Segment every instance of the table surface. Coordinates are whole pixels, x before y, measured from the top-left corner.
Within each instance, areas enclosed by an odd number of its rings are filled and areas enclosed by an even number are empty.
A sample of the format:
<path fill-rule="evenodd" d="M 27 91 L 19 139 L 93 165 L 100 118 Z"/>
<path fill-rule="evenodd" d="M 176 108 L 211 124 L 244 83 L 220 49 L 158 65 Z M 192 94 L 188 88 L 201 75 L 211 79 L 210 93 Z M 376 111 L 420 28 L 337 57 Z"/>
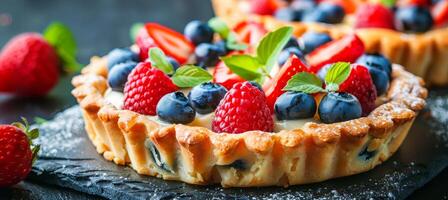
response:
<path fill-rule="evenodd" d="M 80 62 L 86 64 L 92 55 L 103 55 L 113 48 L 129 46 L 131 42 L 129 38 L 129 28 L 133 23 L 150 21 L 162 23 L 181 32 L 185 24 L 194 19 L 206 20 L 214 15 L 209 0 L 135 0 L 131 1 L 103 0 L 92 1 L 88 0 L 66 1 L 44 0 L 37 1 L 27 0 L 0 0 L 0 47 L 15 35 L 24 32 L 41 32 L 51 21 L 60 21 L 71 27 L 78 44 L 78 57 Z M 38 117 L 49 119 L 56 113 L 75 104 L 75 100 L 70 94 L 71 87 L 70 82 L 70 77 L 64 77 L 48 97 L 34 99 L 16 98 L 0 94 L 0 124 L 16 121 L 22 116 L 31 119 Z M 38 184 L 30 181 L 25 181 L 13 187 L 0 190 L 0 199 L 101 199 L 98 197 L 51 185 Z M 448 169 L 445 169 L 441 174 L 413 194 L 409 199 L 421 199 L 425 198 L 436 199 L 446 199 L 448 195 L 446 188 L 448 181 Z"/>

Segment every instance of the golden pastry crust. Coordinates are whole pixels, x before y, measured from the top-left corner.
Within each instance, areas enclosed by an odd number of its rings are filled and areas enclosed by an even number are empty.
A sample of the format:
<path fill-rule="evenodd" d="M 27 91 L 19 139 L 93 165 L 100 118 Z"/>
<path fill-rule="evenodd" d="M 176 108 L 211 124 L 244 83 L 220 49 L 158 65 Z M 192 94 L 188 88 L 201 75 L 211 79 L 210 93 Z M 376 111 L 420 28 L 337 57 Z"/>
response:
<path fill-rule="evenodd" d="M 284 130 L 277 133 L 269 133 L 258 131 L 251 131 L 239 134 L 215 133 L 206 128 L 183 125 L 171 125 L 165 126 L 153 121 L 147 116 L 130 111 L 118 109 L 105 100 L 107 70 L 104 59 L 95 57 L 79 76 L 75 77 L 72 82 L 75 88 L 72 92 L 81 107 L 88 136 L 99 152 L 107 159 L 121 165 L 129 165 L 139 173 L 158 177 L 169 180 L 179 180 L 187 183 L 204 185 L 220 183 L 223 187 L 243 187 L 276 185 L 284 186 L 317 182 L 337 177 L 346 176 L 369 170 L 389 158 L 399 147 L 406 136 L 418 112 L 424 107 L 427 94 L 423 80 L 406 71 L 400 66 L 394 64 L 391 86 L 386 96 L 387 102 L 375 109 L 369 116 L 345 122 L 330 124 L 307 123 L 302 127 L 290 131 Z"/>
<path fill-rule="evenodd" d="M 251 15 L 243 10 L 247 10 L 247 0 L 212 0 L 213 5 L 216 15 L 220 17 L 232 26 L 242 21 L 249 20 L 260 22 L 269 30 L 274 30 L 279 27 L 286 26 L 290 26 L 294 27 L 294 35 L 299 36 L 309 30 L 329 33 L 334 39 L 353 32 L 357 34 L 363 41 L 366 47 L 366 51 L 372 53 L 380 53 L 384 55 L 393 62 L 407 67 L 406 69 L 412 73 L 425 79 L 428 84 L 432 85 L 441 86 L 448 85 L 448 27 L 435 29 L 421 34 L 410 34 L 392 30 L 377 28 L 354 29 L 349 26 L 344 24 L 332 25 L 317 23 L 285 22 L 278 20 L 271 16 L 267 16 Z"/>

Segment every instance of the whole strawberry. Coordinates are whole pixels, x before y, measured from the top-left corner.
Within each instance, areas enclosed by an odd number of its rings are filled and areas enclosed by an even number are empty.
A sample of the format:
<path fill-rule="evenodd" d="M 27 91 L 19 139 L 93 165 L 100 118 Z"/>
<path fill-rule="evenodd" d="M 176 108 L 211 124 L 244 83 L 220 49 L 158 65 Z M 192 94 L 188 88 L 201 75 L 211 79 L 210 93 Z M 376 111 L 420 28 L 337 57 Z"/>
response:
<path fill-rule="evenodd" d="M 141 63 L 132 71 L 128 77 L 128 80 L 125 86 L 124 93 L 125 97 L 124 104 L 124 109 L 130 110 L 141 114 L 150 115 L 156 115 L 156 107 L 158 102 L 164 95 L 178 90 L 178 88 L 172 81 L 168 76 L 158 69 L 154 68 L 153 69 L 149 63 L 145 64 Z"/>
<path fill-rule="evenodd" d="M 31 170 L 32 164 L 37 155 L 39 147 L 32 144 L 32 140 L 38 137 L 39 133 L 37 129 L 30 129 L 26 120 L 24 120 L 25 124 L 17 123 L 12 124 L 14 125 L 0 125 L 0 188 L 3 187 L 11 186 L 25 179 Z"/>
<path fill-rule="evenodd" d="M 236 83 L 231 90 L 229 90 L 218 106 L 215 112 L 215 116 L 212 122 L 212 130 L 216 132 L 237 133 L 242 133 L 248 131 L 257 130 L 269 132 L 273 131 L 273 118 L 270 110 L 267 104 L 265 95 L 261 90 L 254 86 L 249 82 Z"/>

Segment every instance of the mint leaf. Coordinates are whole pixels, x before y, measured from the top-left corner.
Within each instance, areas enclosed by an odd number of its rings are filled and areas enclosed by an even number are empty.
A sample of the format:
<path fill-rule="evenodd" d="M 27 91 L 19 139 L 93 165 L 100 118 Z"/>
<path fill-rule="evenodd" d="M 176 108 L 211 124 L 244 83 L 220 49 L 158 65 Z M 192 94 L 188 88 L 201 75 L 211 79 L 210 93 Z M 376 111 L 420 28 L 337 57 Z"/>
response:
<path fill-rule="evenodd" d="M 316 75 L 306 72 L 302 72 L 293 76 L 287 83 L 287 84 L 283 90 L 290 91 L 294 91 L 308 93 L 310 94 L 325 91 L 322 87 L 322 82 Z"/>
<path fill-rule="evenodd" d="M 351 69 L 350 64 L 351 63 L 345 62 L 339 62 L 332 64 L 332 65 L 329 69 L 325 77 L 325 81 L 327 85 L 330 83 L 340 84 L 344 82 L 348 77 L 350 74 Z"/>
<path fill-rule="evenodd" d="M 208 24 L 214 31 L 215 32 L 219 34 L 221 38 L 225 39 L 226 41 L 231 31 L 230 29 L 224 21 L 217 17 L 213 17 L 215 18 L 211 18 L 208 22 Z"/>
<path fill-rule="evenodd" d="M 175 74 L 172 77 L 172 81 L 179 87 L 193 87 L 202 83 L 212 80 L 213 76 L 207 71 L 200 67 L 192 65 L 185 65 L 187 66 L 183 66 L 176 70 Z"/>
<path fill-rule="evenodd" d="M 151 63 L 153 66 L 167 74 L 171 74 L 174 73 L 174 69 L 172 65 L 168 60 L 166 56 L 162 50 L 156 47 L 149 49 L 149 59 Z"/>
<path fill-rule="evenodd" d="M 135 42 L 136 40 L 136 38 L 139 32 L 144 26 L 144 24 L 142 23 L 136 23 L 132 25 L 129 33 L 130 35 L 131 41 Z"/>
<path fill-rule="evenodd" d="M 328 83 L 326 86 L 326 91 L 333 92 L 335 92 L 339 90 L 339 85 L 335 83 Z"/>
<path fill-rule="evenodd" d="M 231 32 L 228 36 L 226 41 L 226 45 L 228 49 L 235 50 L 243 50 L 247 49 L 247 45 L 238 43 L 237 37 L 236 37 L 235 33 Z"/>
<path fill-rule="evenodd" d="M 277 58 L 281 51 L 284 47 L 289 39 L 291 38 L 292 32 L 293 31 L 292 27 L 283 27 L 281 28 L 280 28 L 275 31 L 268 33 L 260 42 L 257 48 L 257 57 L 259 60 L 260 64 L 264 65 L 266 68 L 267 72 L 271 72 L 270 71 L 277 60 Z"/>
<path fill-rule="evenodd" d="M 60 58 L 61 61 L 64 67 L 64 70 L 68 72 L 77 72 L 81 69 L 81 65 L 76 61 L 77 46 L 73 35 L 69 28 L 63 24 L 59 22 L 54 22 L 48 26 L 44 32 L 44 37 L 55 49 Z"/>
<path fill-rule="evenodd" d="M 49 121 L 45 119 L 40 117 L 36 117 L 35 116 L 34 121 L 36 124 L 41 125 Z"/>
<path fill-rule="evenodd" d="M 395 5 L 396 1 L 397 0 L 383 0 L 379 1 L 382 2 L 380 3 L 387 7 L 393 7 Z"/>
<path fill-rule="evenodd" d="M 249 55 L 234 55 L 226 57 L 221 58 L 221 59 L 232 72 L 238 75 L 246 80 L 254 80 L 260 78 L 262 74 L 258 71 L 261 66 L 256 58 Z"/>

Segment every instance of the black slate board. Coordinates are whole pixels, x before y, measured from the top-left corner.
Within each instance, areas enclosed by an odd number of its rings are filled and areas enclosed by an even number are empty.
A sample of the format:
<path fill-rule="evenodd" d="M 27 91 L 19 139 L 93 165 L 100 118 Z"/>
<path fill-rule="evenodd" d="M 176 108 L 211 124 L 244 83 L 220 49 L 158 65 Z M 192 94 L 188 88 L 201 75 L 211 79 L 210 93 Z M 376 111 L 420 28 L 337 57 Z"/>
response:
<path fill-rule="evenodd" d="M 196 186 L 173 181 L 166 181 L 156 178 L 138 175 L 131 168 L 119 166 L 105 160 L 97 153 L 84 132 L 79 106 L 76 106 L 68 109 L 59 114 L 52 120 L 40 126 L 42 135 L 39 140 L 43 148 L 39 159 L 33 168 L 31 179 L 74 189 L 80 191 L 113 199 L 230 199 L 291 199 L 295 198 L 350 199 L 354 198 L 367 199 L 403 199 L 430 180 L 448 165 L 448 89 L 431 92 L 427 108 L 420 114 L 407 138 L 401 147 L 388 161 L 368 172 L 357 175 L 331 180 L 321 183 L 283 188 L 277 187 L 255 188 L 240 188 L 224 189 L 219 186 Z"/>

